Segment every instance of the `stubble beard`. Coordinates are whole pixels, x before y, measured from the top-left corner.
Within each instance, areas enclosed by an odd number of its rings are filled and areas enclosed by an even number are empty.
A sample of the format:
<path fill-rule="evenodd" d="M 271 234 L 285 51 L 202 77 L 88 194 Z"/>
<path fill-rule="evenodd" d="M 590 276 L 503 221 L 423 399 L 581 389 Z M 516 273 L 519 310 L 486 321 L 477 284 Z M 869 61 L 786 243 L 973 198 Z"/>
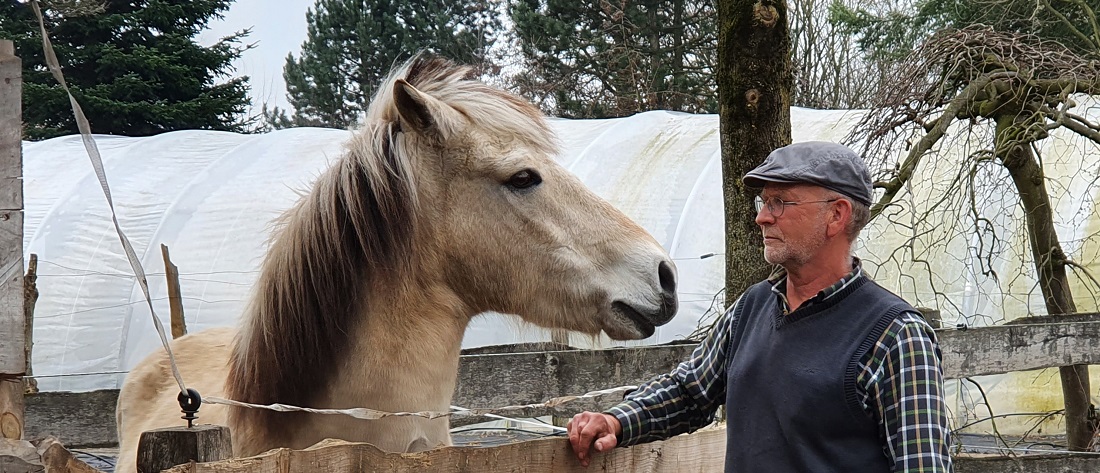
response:
<path fill-rule="evenodd" d="M 774 243 L 770 246 L 765 243 L 764 252 L 764 258 L 769 264 L 782 266 L 788 270 L 803 266 L 811 261 L 819 249 L 823 247 L 826 239 L 824 231 L 809 233 L 802 242 L 784 240 Z"/>

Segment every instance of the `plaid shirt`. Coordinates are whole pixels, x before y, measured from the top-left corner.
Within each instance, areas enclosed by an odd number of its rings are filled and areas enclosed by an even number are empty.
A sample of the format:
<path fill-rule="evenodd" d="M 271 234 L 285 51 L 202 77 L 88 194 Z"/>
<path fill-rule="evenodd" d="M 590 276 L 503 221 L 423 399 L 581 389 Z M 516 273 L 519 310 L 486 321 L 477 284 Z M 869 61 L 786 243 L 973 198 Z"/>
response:
<path fill-rule="evenodd" d="M 949 431 L 943 392 L 942 359 L 933 329 L 915 312 L 905 312 L 898 316 L 859 363 L 860 370 L 856 378 L 857 388 L 864 410 L 879 424 L 884 454 L 893 460 L 893 472 L 952 472 L 952 460 L 949 454 Z M 711 423 L 716 409 L 725 404 L 729 341 L 736 303 L 730 307 L 707 337 L 693 352 L 692 356 L 670 373 L 657 377 L 626 396 L 624 402 L 608 410 L 622 424 L 623 432 L 618 445 L 625 446 L 661 439 L 696 430 Z M 859 260 L 855 259 L 851 273 L 803 304 L 805 306 L 823 301 L 863 275 Z M 786 277 L 781 273 L 772 279 L 772 289 L 785 313 L 790 312 L 785 295 Z M 926 384 L 928 394 L 917 395 Z"/>

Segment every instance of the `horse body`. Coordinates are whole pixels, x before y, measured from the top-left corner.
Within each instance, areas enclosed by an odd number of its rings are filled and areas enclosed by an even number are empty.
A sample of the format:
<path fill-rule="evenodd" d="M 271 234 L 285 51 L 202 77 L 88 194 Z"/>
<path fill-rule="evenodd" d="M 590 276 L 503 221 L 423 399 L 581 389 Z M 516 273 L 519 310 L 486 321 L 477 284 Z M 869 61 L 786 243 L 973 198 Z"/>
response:
<path fill-rule="evenodd" d="M 539 110 L 520 99 L 472 80 L 469 69 L 419 55 L 393 73 L 373 100 L 362 129 L 353 136 L 345 154 L 281 220 L 239 329 L 211 329 L 174 340 L 173 349 L 184 381 L 202 394 L 259 404 L 280 403 L 319 408 L 365 407 L 389 412 L 448 411 L 455 386 L 462 337 L 472 317 L 486 311 L 513 313 L 533 324 L 596 335 L 602 331 L 615 339 L 647 338 L 676 312 L 675 268 L 663 249 L 641 228 L 590 191 L 552 159 L 557 145 Z M 389 452 L 419 451 L 450 444 L 448 420 L 407 417 L 366 421 L 343 416 L 275 412 L 207 404 L 200 411 L 200 422 L 229 425 L 236 456 L 254 455 L 275 447 L 305 448 L 328 437 L 371 443 Z M 117 415 L 120 443 L 119 472 L 133 471 L 140 432 L 180 424 L 176 387 L 164 354 L 157 351 L 131 370 L 120 394 Z"/>

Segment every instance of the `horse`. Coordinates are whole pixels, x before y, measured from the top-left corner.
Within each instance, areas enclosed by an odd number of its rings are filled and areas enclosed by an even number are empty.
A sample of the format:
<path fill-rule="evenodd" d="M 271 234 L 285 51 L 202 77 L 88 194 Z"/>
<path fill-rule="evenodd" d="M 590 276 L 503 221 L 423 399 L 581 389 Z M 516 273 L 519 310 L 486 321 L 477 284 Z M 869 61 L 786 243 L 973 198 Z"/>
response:
<path fill-rule="evenodd" d="M 560 145 L 540 110 L 524 99 L 478 81 L 470 67 L 420 53 L 390 72 L 372 99 L 361 127 L 353 132 L 340 156 L 277 222 L 255 286 L 236 328 L 212 328 L 171 341 L 176 363 L 186 385 L 202 394 L 257 404 L 279 403 L 316 408 L 367 408 L 389 412 L 449 411 L 456 382 L 462 338 L 473 316 L 490 311 L 513 314 L 533 325 L 625 340 L 646 338 L 677 313 L 676 267 L 662 246 L 646 231 L 592 191 L 554 160 Z M 329 437 L 369 443 L 389 452 L 416 452 L 451 444 L 448 418 L 390 417 L 373 420 L 295 412 L 290 413 L 221 405 L 203 405 L 198 421 L 230 426 L 234 456 L 251 456 L 278 447 L 303 449 Z M 157 350 L 131 369 L 124 382 L 115 412 L 120 443 L 119 472 L 134 472 L 139 436 L 144 430 L 181 425 L 177 386 L 165 351 Z"/>

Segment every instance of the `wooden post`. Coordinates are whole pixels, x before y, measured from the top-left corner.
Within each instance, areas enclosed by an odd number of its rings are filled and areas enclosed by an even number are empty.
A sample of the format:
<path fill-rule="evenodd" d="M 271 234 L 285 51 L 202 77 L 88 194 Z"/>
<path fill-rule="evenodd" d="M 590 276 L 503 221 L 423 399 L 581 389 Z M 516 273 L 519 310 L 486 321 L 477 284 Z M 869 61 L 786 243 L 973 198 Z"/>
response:
<path fill-rule="evenodd" d="M 569 346 L 570 339 L 569 335 L 569 331 L 562 329 L 551 329 L 551 340 L 553 344 L 564 346 Z M 562 417 L 554 415 L 555 416 L 551 416 L 551 424 L 558 427 L 566 427 L 571 418 L 572 417 Z M 560 347 L 554 349 L 561 349 Z"/>
<path fill-rule="evenodd" d="M 137 463 L 137 472 L 142 473 L 158 473 L 173 467 L 191 462 L 208 462 L 229 459 L 232 454 L 230 431 L 224 426 L 202 424 L 191 427 L 179 427 L 165 428 L 143 432 L 139 440 Z"/>
<path fill-rule="evenodd" d="M 0 39 L 0 342 L 0 434 L 0 438 L 22 439 L 24 426 L 24 405 L 25 341 L 23 299 L 23 238 L 21 142 L 22 136 L 21 97 L 21 60 L 14 55 L 13 41 Z"/>
<path fill-rule="evenodd" d="M 171 262 L 168 247 L 161 243 L 162 254 L 165 266 L 166 278 L 168 292 L 170 305 L 171 329 L 173 338 L 178 338 L 186 334 L 187 332 L 182 303 L 178 269 L 176 265 Z"/>
<path fill-rule="evenodd" d="M 934 329 L 941 329 L 943 326 L 941 312 L 936 309 L 925 307 L 917 307 L 917 309 L 925 321 Z"/>
<path fill-rule="evenodd" d="M 38 392 L 37 381 L 32 377 L 33 371 L 32 357 L 33 341 L 33 322 L 34 310 L 39 294 L 36 286 L 37 274 L 37 255 L 32 253 L 29 258 L 27 273 L 24 278 L 24 285 L 25 361 L 26 372 L 24 380 L 25 394 L 33 394 Z"/>

